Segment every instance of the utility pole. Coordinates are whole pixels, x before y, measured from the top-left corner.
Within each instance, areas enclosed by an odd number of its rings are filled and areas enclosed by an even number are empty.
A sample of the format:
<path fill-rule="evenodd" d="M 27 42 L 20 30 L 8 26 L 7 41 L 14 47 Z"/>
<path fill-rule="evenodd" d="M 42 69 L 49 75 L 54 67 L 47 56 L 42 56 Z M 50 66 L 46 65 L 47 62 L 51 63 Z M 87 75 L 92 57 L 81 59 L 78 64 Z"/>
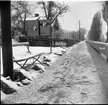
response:
<path fill-rule="evenodd" d="M 79 43 L 80 41 L 81 36 L 80 33 L 80 19 L 79 21 Z"/>
<path fill-rule="evenodd" d="M 9 9 L 11 9 L 10 5 L 11 7 L 11 2 L 9 1 L 1 1 L 0 4 L 1 18 L 1 38 L 2 44 L 1 42 L 2 50 L 3 65 L 3 76 L 5 77 L 10 76 L 11 80 L 13 76 L 13 64 L 12 49 L 12 45 L 11 30 L 11 10 Z"/>

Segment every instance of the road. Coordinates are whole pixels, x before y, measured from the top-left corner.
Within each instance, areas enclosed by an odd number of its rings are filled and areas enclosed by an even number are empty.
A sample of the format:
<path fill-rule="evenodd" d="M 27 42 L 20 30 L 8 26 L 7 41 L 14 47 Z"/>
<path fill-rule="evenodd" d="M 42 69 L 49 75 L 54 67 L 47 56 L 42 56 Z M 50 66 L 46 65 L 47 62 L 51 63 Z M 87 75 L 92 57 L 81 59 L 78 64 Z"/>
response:
<path fill-rule="evenodd" d="M 60 57 L 53 65 L 47 68 L 45 72 L 37 77 L 30 85 L 23 87 L 15 93 L 12 94 L 7 96 L 6 99 L 4 99 L 3 103 L 27 103 L 36 104 L 41 103 L 56 104 L 54 103 L 63 104 L 108 104 L 108 78 L 108 63 L 104 62 L 103 58 L 92 48 L 84 41 L 74 46 L 69 48 L 69 49 L 65 55 Z"/>

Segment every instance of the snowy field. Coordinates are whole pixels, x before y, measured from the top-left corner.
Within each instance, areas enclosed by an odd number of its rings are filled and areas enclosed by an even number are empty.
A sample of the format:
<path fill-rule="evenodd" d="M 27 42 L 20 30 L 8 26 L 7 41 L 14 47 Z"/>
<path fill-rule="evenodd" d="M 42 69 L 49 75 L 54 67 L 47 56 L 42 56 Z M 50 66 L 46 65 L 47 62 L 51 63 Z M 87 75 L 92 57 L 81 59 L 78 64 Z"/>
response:
<path fill-rule="evenodd" d="M 32 81 L 28 80 L 29 83 L 30 81 L 30 84 L 25 86 L 26 85 L 19 86 L 18 81 L 13 83 L 17 84 L 20 89 L 16 92 L 12 94 L 8 95 L 2 92 L 2 102 L 5 103 L 11 104 L 12 103 L 27 103 L 38 104 L 40 103 L 45 104 L 43 103 L 52 104 L 101 104 L 108 104 L 108 83 L 107 85 L 108 77 L 108 64 L 104 62 L 103 58 L 90 46 L 84 41 L 70 47 L 63 56 L 59 57 L 58 55 L 54 57 L 54 53 L 51 54 L 51 58 L 54 58 L 58 56 L 58 59 L 50 66 L 46 69 L 45 68 L 45 72 L 39 75 L 33 76 L 35 77 Z M 40 47 L 38 51 L 44 51 L 41 49 L 47 49 L 45 50 L 47 54 L 49 53 L 50 49 L 46 48 L 42 48 Z M 53 48 L 53 52 L 61 52 L 62 48 Z M 30 49 L 33 55 L 33 53 L 38 47 L 31 47 Z M 16 53 L 15 54 L 16 58 L 17 56 L 21 57 L 21 52 L 20 56 Z M 22 53 L 27 54 L 26 52 L 26 48 Z M 35 75 L 35 71 L 33 73 L 29 75 L 29 78 L 32 74 Z M 24 80 L 23 81 L 22 79 L 21 84 L 23 84 Z M 15 53 L 17 50 L 13 49 L 15 50 Z M 20 53 L 21 51 L 18 50 Z M 14 82 L 9 81 L 12 83 Z M 66 50 L 66 49 L 62 49 L 64 50 Z"/>
<path fill-rule="evenodd" d="M 27 47 L 25 46 L 17 46 L 13 47 L 13 55 L 15 59 L 20 59 L 29 57 L 33 55 L 36 55 L 42 53 L 49 54 L 50 52 L 50 47 L 36 47 L 32 46 L 34 47 L 30 46 L 29 48 L 31 53 L 32 54 L 28 53 Z M 66 48 L 58 47 L 52 47 L 52 54 L 50 54 L 49 59 L 52 59 L 50 60 L 55 61 L 56 57 L 57 58 L 54 54 L 55 53 L 61 53 L 63 51 L 67 51 L 65 50 L 69 48 L 64 47 Z M 2 59 L 2 57 L 1 58 L 1 74 L 3 74 Z M 18 69 L 19 68 L 19 64 L 18 66 L 15 62 L 14 65 L 14 69 Z M 1 57 L 2 55 L 2 54 L 1 52 Z M 1 47 L 0 49 L 1 51 Z"/>

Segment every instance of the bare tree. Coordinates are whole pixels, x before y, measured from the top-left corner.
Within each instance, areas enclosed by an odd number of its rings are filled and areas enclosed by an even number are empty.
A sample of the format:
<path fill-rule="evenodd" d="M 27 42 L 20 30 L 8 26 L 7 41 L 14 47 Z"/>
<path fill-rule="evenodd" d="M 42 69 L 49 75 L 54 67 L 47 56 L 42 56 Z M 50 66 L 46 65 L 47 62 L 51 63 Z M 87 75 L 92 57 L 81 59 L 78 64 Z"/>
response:
<path fill-rule="evenodd" d="M 94 15 L 92 22 L 91 27 L 89 34 L 91 34 L 89 36 L 89 40 L 91 40 L 98 41 L 102 32 L 102 28 L 100 27 L 102 27 L 101 18 L 101 14 L 102 13 L 98 12 Z"/>
<path fill-rule="evenodd" d="M 13 12 L 12 16 L 11 20 L 12 18 L 12 24 L 17 27 L 20 27 L 21 24 L 23 24 L 23 28 L 22 32 L 24 35 L 25 31 L 25 21 L 27 16 L 31 15 L 31 11 L 29 11 L 28 6 L 28 5 L 27 1 L 12 1 L 11 4 L 11 11 Z"/>
<path fill-rule="evenodd" d="M 60 3 L 55 1 L 49 1 L 45 2 L 43 1 L 39 1 L 41 2 L 36 3 L 41 6 L 41 7 L 44 11 L 46 19 L 50 20 L 50 24 L 52 24 L 57 21 L 54 20 L 57 20 L 57 17 L 62 15 L 62 14 L 67 12 L 69 10 L 69 6 L 64 3 Z"/>
<path fill-rule="evenodd" d="M 107 24 L 107 41 L 106 41 L 108 44 L 108 1 L 105 1 L 103 5 L 102 14 L 103 12 L 103 17 Z"/>
<path fill-rule="evenodd" d="M 102 14 L 103 12 L 103 17 L 104 19 L 107 23 L 108 25 L 108 1 L 105 1 L 103 5 Z"/>

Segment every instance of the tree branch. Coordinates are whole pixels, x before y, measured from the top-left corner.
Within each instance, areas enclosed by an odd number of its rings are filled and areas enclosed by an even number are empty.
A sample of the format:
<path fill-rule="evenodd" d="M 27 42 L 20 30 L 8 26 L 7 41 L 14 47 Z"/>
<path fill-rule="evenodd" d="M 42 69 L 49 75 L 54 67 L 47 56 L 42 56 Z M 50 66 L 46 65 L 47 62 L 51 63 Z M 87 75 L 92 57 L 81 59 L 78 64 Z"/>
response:
<path fill-rule="evenodd" d="M 55 16 L 51 22 L 50 25 L 53 23 L 60 14 L 60 11 L 59 13 L 55 15 Z"/>
<path fill-rule="evenodd" d="M 65 13 L 67 12 L 68 8 L 67 6 L 63 7 L 62 10 L 59 6 L 59 11 L 52 20 L 51 23 L 51 25 L 60 14 Z"/>
<path fill-rule="evenodd" d="M 43 7 L 45 12 L 45 17 L 48 18 L 46 9 L 45 4 L 42 0 Z"/>

